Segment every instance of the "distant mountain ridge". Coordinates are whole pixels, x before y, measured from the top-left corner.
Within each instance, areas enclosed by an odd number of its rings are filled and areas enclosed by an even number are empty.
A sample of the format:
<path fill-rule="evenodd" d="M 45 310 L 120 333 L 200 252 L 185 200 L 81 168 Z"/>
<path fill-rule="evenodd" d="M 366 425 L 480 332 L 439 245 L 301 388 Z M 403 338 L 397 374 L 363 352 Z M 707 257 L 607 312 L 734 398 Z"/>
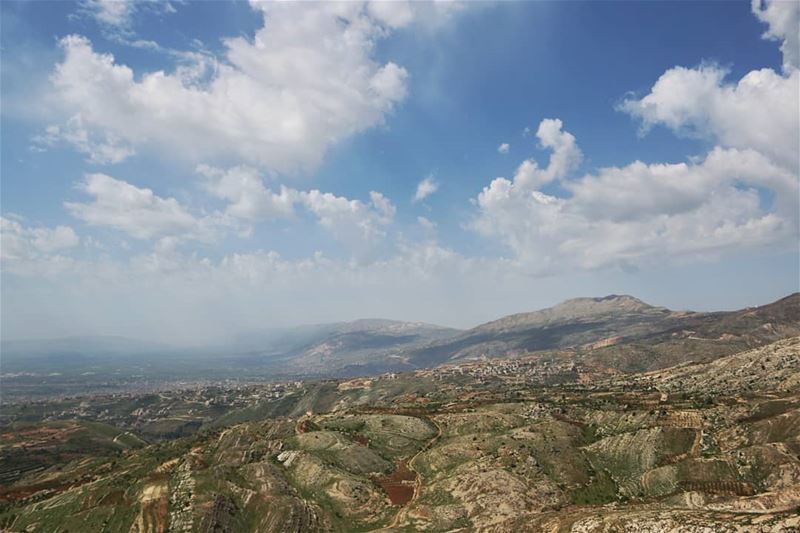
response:
<path fill-rule="evenodd" d="M 242 375 L 258 369 L 260 375 L 326 377 L 362 375 L 430 367 L 445 363 L 539 353 L 544 357 L 560 357 L 594 367 L 633 372 L 655 370 L 689 361 L 704 362 L 800 334 L 800 294 L 796 293 L 770 304 L 729 312 L 674 311 L 648 304 L 628 294 L 571 299 L 545 309 L 509 315 L 464 331 L 425 323 L 378 319 L 362 319 L 354 321 L 270 329 L 244 334 L 221 346 L 198 350 L 179 349 L 117 337 L 95 337 L 34 341 L 2 341 L 4 371 L 26 371 L 26 366 L 42 372 L 49 366 L 63 365 L 75 367 L 91 364 L 93 371 L 105 364 L 147 364 L 153 373 L 167 363 L 178 374 L 190 371 Z"/>
<path fill-rule="evenodd" d="M 669 319 L 674 313 L 665 308 L 652 306 L 636 298 L 626 295 L 611 295 L 597 298 L 577 298 L 565 301 L 552 307 L 532 312 L 513 314 L 475 327 L 447 340 L 427 346 L 413 353 L 408 354 L 410 363 L 420 366 L 428 366 L 442 362 L 483 357 L 503 357 L 517 355 L 527 352 L 577 346 L 616 336 L 633 336 L 651 330 L 653 325 Z"/>
<path fill-rule="evenodd" d="M 475 327 L 473 331 L 500 331 L 535 325 L 544 325 L 557 323 L 570 320 L 585 320 L 590 318 L 612 314 L 632 313 L 659 316 L 670 313 L 668 309 L 661 307 L 654 307 L 634 297 L 627 295 L 609 295 L 602 297 L 570 299 L 551 307 L 531 312 L 513 314 Z"/>
<path fill-rule="evenodd" d="M 661 368 L 689 360 L 708 360 L 800 334 L 800 293 L 795 293 L 768 305 L 736 311 L 708 313 L 672 310 L 653 306 L 629 295 L 612 295 L 596 298 L 576 298 L 539 311 L 511 315 L 478 326 L 448 339 L 430 344 L 404 354 L 406 362 L 415 368 L 484 357 L 507 357 L 533 352 L 568 349 L 575 351 L 574 358 L 586 358 L 600 366 L 628 371 Z"/>
<path fill-rule="evenodd" d="M 451 337 L 461 330 L 420 322 L 408 322 L 384 319 L 360 319 L 353 321 L 305 326 L 249 334 L 248 338 L 240 340 L 237 345 L 240 355 L 231 356 L 238 364 L 246 365 L 269 364 L 289 373 L 310 374 L 347 373 L 347 368 L 374 369 L 378 371 L 393 367 L 392 357 L 401 351 Z"/>
<path fill-rule="evenodd" d="M 628 372 L 655 370 L 687 362 L 707 362 L 739 352 L 752 349 L 784 339 L 800 335 L 800 293 L 795 293 L 768 304 L 727 312 L 695 313 L 688 312 L 676 313 L 662 324 L 665 329 L 641 336 L 627 339 L 614 346 L 601 348 L 580 354 L 584 361 L 602 367 L 619 369 Z"/>

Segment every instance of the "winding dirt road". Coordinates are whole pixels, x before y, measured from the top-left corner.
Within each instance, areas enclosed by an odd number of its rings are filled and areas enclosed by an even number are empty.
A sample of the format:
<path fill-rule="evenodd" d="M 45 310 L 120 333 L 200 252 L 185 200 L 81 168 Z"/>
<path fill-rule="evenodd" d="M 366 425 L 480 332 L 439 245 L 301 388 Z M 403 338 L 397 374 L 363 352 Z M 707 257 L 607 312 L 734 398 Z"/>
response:
<path fill-rule="evenodd" d="M 414 467 L 414 463 L 417 458 L 431 447 L 442 435 L 442 427 L 432 419 L 424 418 L 434 425 L 437 429 L 437 434 L 433 437 L 413 456 L 408 460 L 407 465 L 409 469 L 415 474 L 414 492 L 411 499 L 399 510 L 391 522 L 387 525 L 385 529 L 392 529 L 396 528 L 403 518 L 411 505 L 415 502 L 418 497 L 422 487 L 422 476 L 418 470 Z"/>

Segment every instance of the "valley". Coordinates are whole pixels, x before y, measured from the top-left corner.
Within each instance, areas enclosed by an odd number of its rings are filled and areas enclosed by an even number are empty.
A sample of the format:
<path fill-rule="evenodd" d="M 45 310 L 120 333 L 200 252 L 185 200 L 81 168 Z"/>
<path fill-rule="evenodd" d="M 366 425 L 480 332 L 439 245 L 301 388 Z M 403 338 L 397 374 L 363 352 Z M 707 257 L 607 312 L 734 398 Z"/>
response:
<path fill-rule="evenodd" d="M 494 357 L 456 358 L 428 368 L 329 379 L 309 378 L 234 385 L 207 385 L 145 393 L 108 394 L 5 403 L 0 434 L 0 528 L 5 531 L 215 531 L 531 531 L 776 532 L 800 529 L 800 338 L 791 334 L 800 322 L 796 296 L 775 305 L 699 320 L 690 332 L 681 328 L 646 336 L 605 328 L 606 342 L 582 335 L 577 344 L 561 341 L 548 349 Z M 565 320 L 583 323 L 598 318 L 584 308 Z M 673 365 L 653 361 L 654 354 L 676 353 L 683 350 Z"/>

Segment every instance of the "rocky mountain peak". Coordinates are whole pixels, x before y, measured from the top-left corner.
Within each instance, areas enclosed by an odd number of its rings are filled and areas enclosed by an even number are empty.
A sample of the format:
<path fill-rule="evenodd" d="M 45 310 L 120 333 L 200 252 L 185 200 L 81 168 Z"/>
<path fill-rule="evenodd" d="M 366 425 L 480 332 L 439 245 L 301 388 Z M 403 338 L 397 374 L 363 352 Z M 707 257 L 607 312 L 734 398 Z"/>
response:
<path fill-rule="evenodd" d="M 478 328 L 484 330 L 502 330 L 576 320 L 592 317 L 619 314 L 637 313 L 650 314 L 659 314 L 668 313 L 667 309 L 652 306 L 632 296 L 614 294 L 601 297 L 585 297 L 570 299 L 551 307 L 536 311 L 511 315 L 483 325 Z"/>

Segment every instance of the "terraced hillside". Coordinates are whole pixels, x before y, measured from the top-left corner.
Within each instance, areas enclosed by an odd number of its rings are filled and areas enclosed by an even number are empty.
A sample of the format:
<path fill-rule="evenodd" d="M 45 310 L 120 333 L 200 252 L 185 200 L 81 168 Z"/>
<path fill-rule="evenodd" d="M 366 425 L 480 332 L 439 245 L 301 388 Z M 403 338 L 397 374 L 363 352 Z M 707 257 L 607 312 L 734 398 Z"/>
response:
<path fill-rule="evenodd" d="M 121 430 L 101 423 L 81 421 L 53 421 L 37 424 L 13 424 L 0 434 L 0 483 L 5 487 L 26 476 L 49 469 L 54 464 L 61 464 L 71 461 L 79 461 L 90 460 L 95 456 L 136 448 L 145 445 L 146 441 L 131 432 Z M 0 488 L 0 499 L 5 498 L 5 490 Z"/>
<path fill-rule="evenodd" d="M 307 383 L 258 409 L 215 421 L 191 436 L 145 444 L 137 436 L 105 426 L 66 421 L 33 423 L 4 429 L 0 437 L 4 473 L 0 512 L 0 527 L 5 531 L 229 531 L 535 531 L 770 532 L 799 531 L 800 516 L 800 336 L 713 361 L 633 375 L 576 372 L 574 379 L 552 381 L 552 367 L 522 367 L 520 360 L 482 363 L 359 380 Z M 14 468 L 38 453 L 46 454 L 35 467 Z"/>

